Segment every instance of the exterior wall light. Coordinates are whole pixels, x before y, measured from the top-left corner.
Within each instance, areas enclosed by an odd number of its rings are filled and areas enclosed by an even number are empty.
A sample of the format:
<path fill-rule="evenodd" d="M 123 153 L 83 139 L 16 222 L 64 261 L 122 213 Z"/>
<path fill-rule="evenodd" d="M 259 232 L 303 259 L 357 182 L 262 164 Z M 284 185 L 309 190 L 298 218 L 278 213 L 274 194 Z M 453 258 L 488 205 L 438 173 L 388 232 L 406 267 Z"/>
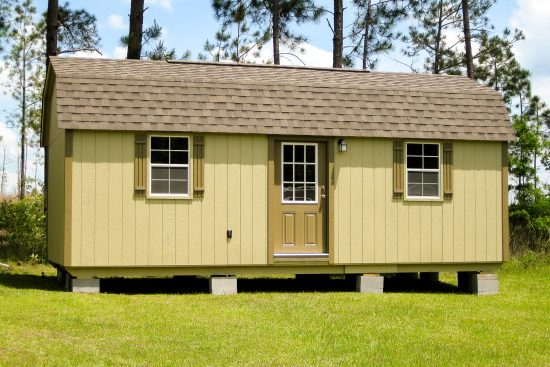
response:
<path fill-rule="evenodd" d="M 347 144 L 343 138 L 340 138 L 338 141 L 338 150 L 341 152 L 346 152 L 347 150 Z"/>

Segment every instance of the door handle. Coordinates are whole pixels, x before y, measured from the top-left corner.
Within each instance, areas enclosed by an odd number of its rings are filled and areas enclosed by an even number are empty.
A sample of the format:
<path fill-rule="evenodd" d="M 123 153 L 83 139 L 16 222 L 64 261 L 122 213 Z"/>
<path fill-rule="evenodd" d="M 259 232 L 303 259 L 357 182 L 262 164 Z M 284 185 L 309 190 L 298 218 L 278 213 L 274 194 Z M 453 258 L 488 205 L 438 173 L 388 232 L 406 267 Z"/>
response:
<path fill-rule="evenodd" d="M 321 186 L 321 199 L 325 199 L 326 197 L 326 191 L 325 186 Z"/>

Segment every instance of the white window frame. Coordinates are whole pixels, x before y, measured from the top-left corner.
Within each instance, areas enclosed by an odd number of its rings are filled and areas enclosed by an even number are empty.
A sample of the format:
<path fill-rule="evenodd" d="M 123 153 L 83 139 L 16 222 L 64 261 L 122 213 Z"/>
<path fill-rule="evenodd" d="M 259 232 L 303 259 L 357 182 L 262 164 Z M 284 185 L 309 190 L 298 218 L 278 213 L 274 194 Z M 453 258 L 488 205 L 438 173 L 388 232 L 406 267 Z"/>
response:
<path fill-rule="evenodd" d="M 169 135 L 156 134 L 148 136 L 148 145 L 147 149 L 148 155 L 148 196 L 152 198 L 179 198 L 186 199 L 191 197 L 192 188 L 191 175 L 191 146 L 192 142 L 190 137 L 186 135 Z M 156 137 L 165 138 L 186 138 L 188 143 L 187 154 L 188 152 L 188 164 L 171 164 L 151 163 L 151 152 L 153 151 L 151 143 L 151 139 Z M 183 168 L 187 168 L 187 193 L 183 194 L 159 193 L 152 193 L 152 167 Z M 170 144 L 167 151 L 170 152 Z"/>
<path fill-rule="evenodd" d="M 318 182 L 319 184 L 318 169 L 319 164 L 318 155 L 318 143 L 298 142 L 282 142 L 280 151 L 281 157 L 281 163 L 280 167 L 281 171 L 281 204 L 299 204 L 301 205 L 306 204 L 315 205 L 319 203 Z M 289 181 L 284 181 L 283 177 L 284 173 L 284 146 L 293 146 L 293 162 L 285 162 L 290 163 L 295 164 L 294 157 L 294 147 L 295 145 L 305 146 L 315 146 L 315 184 L 314 182 L 315 190 L 315 201 L 305 201 L 306 193 L 306 185 L 312 183 L 307 183 L 306 179 L 306 171 L 304 168 L 304 181 L 302 182 L 304 185 L 304 200 L 298 201 L 294 200 L 290 201 L 284 199 L 284 183 L 290 183 Z M 306 153 L 304 148 L 304 164 L 307 165 L 305 155 Z M 294 179 L 291 183 L 296 184 L 297 183 Z"/>
<path fill-rule="evenodd" d="M 432 200 L 440 200 L 441 198 L 441 144 L 437 142 L 423 141 L 416 142 L 413 141 L 405 143 L 405 152 L 404 156 L 405 170 L 405 181 L 406 199 L 415 200 L 424 200 L 428 201 Z M 408 144 L 437 145 L 438 149 L 438 160 L 437 169 L 414 168 L 410 169 L 408 167 Z M 432 172 L 438 174 L 438 181 L 437 179 L 438 191 L 437 196 L 410 196 L 408 192 L 409 188 L 409 183 L 408 178 L 409 172 Z M 422 159 L 425 157 L 423 153 L 421 156 L 414 156 L 417 157 L 421 157 Z"/>

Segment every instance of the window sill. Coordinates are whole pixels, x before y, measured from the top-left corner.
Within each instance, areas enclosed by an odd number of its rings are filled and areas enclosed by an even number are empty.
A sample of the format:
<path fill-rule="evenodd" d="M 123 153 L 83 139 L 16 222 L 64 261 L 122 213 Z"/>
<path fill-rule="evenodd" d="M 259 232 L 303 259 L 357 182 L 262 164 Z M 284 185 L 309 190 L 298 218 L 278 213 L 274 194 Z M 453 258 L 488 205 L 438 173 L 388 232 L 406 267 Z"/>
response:
<path fill-rule="evenodd" d="M 165 195 L 155 195 L 147 194 L 147 199 L 154 200 L 192 200 L 194 196 L 190 195 L 181 196 Z"/>
<path fill-rule="evenodd" d="M 406 202 L 442 202 L 444 201 L 443 197 L 405 197 L 403 200 Z"/>

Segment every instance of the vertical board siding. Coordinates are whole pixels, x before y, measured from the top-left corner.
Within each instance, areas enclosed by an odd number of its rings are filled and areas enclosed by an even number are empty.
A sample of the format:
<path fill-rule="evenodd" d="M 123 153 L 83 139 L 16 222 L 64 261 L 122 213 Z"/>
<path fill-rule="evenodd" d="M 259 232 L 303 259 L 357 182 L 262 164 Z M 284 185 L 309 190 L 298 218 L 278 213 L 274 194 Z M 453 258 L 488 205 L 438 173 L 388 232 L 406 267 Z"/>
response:
<path fill-rule="evenodd" d="M 453 142 L 453 198 L 437 201 L 410 201 L 393 198 L 393 141 L 382 139 L 349 139 L 347 153 L 336 152 L 335 161 L 337 177 L 335 191 L 336 202 L 335 213 L 336 232 L 335 241 L 335 263 L 441 263 L 487 261 L 502 261 L 502 226 L 501 187 L 501 172 L 500 143 L 486 142 Z"/>
<path fill-rule="evenodd" d="M 74 161 L 82 162 L 82 153 L 81 134 L 73 133 L 73 162 L 72 173 L 73 177 L 72 182 L 72 199 L 73 211 L 71 229 L 73 238 L 82 239 L 82 218 L 80 214 L 82 206 L 82 197 L 83 193 L 82 188 L 82 164 L 74 164 Z M 80 264 L 82 260 L 82 246 L 76 246 L 72 245 L 71 262 L 73 264 Z M 76 209 L 78 214 L 73 213 Z"/>
<path fill-rule="evenodd" d="M 203 197 L 186 200 L 151 199 L 134 195 L 134 134 L 122 132 L 74 131 L 73 170 L 72 266 L 216 265 L 237 264 L 267 264 L 267 140 L 266 136 L 205 135 L 205 192 Z M 233 229 L 233 237 L 230 241 L 226 237 L 226 229 Z"/>
<path fill-rule="evenodd" d="M 242 244 L 241 237 L 242 233 L 241 224 L 241 215 L 242 211 L 241 206 L 241 166 L 241 135 L 232 135 L 228 137 L 228 149 L 227 158 L 228 162 L 227 169 L 227 228 L 232 230 L 232 238 L 227 240 L 227 264 L 241 264 L 241 248 Z"/>
<path fill-rule="evenodd" d="M 268 159 L 267 142 L 267 137 L 259 138 L 255 137 L 252 139 L 253 153 L 252 169 L 253 183 L 252 191 L 247 194 L 251 194 L 253 199 L 252 220 L 253 241 L 252 245 L 253 253 L 253 264 L 266 264 L 267 262 L 267 186 L 267 163 Z"/>
<path fill-rule="evenodd" d="M 121 134 L 122 143 L 121 147 L 122 151 L 121 165 L 122 175 L 122 180 L 120 183 L 120 189 L 122 204 L 122 236 L 120 240 L 122 245 L 122 265 L 136 265 L 136 237 L 137 233 L 136 228 L 136 203 L 133 199 L 133 192 L 124 189 L 134 184 L 134 166 L 122 163 L 134 160 L 134 147 L 135 143 L 132 134 Z"/>
<path fill-rule="evenodd" d="M 64 264 L 65 218 L 65 167 L 64 163 L 65 157 L 65 130 L 57 128 L 57 122 L 56 97 L 56 89 L 52 87 L 52 95 L 49 100 L 48 137 L 47 145 L 49 162 L 47 166 L 48 172 L 48 220 L 47 224 L 48 254 L 48 259 L 58 264 Z M 71 255 L 75 257 L 74 250 Z"/>
<path fill-rule="evenodd" d="M 263 136 L 239 135 L 205 135 L 204 196 L 187 200 L 158 200 L 134 196 L 134 134 L 125 132 L 75 131 L 73 136 L 72 225 L 72 246 L 71 261 L 74 266 L 221 265 L 267 264 L 267 138 Z M 334 263 L 396 263 L 502 261 L 502 204 L 500 143 L 476 142 L 453 142 L 453 199 L 430 202 L 406 201 L 392 198 L 393 141 L 389 140 L 355 138 L 348 141 L 348 152 L 335 154 L 334 231 Z M 233 239 L 227 239 L 226 229 L 233 230 Z"/>

